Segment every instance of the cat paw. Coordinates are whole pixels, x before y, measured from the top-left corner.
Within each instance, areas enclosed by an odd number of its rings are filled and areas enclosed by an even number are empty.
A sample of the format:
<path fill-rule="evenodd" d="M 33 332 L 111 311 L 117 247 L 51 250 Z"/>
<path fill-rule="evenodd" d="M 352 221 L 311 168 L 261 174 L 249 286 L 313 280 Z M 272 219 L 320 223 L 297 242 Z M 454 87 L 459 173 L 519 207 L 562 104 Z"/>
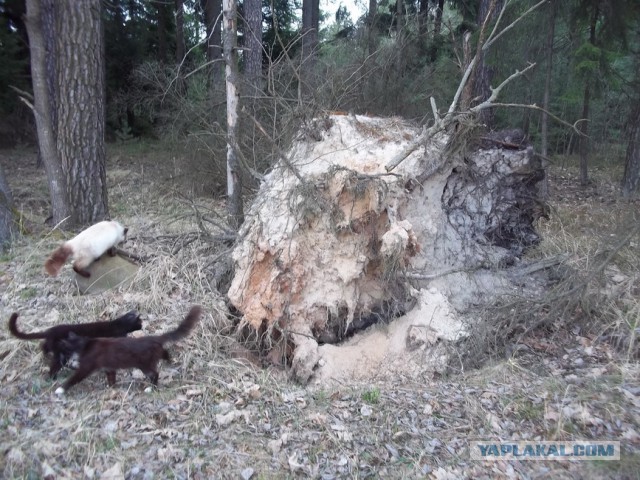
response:
<path fill-rule="evenodd" d="M 56 395 L 63 395 L 65 393 L 65 389 L 62 387 L 58 387 L 55 392 Z"/>

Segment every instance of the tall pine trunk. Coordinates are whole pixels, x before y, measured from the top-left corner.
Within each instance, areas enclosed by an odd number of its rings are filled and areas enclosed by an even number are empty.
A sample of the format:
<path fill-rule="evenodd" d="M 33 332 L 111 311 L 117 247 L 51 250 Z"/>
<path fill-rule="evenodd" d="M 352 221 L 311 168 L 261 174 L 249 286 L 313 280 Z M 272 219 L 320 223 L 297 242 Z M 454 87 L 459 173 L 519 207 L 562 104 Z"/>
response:
<path fill-rule="evenodd" d="M 245 26 L 244 45 L 246 49 L 244 53 L 245 62 L 245 77 L 249 87 L 252 91 L 249 94 L 255 96 L 262 88 L 262 0 L 244 0 L 244 20 Z"/>
<path fill-rule="evenodd" d="M 185 56 L 186 52 L 185 40 L 184 33 L 184 0 L 175 0 L 176 14 L 176 63 L 179 65 L 183 60 Z"/>
<path fill-rule="evenodd" d="M 369 0 L 369 8 L 367 18 L 368 30 L 367 35 L 368 55 L 372 55 L 376 51 L 377 37 L 377 30 L 376 26 L 377 12 L 377 0 Z"/>
<path fill-rule="evenodd" d="M 103 35 L 103 27 L 101 19 L 101 0 L 56 0 L 56 40 L 58 88 L 57 130 L 58 136 L 57 144 L 60 161 L 66 180 L 67 197 L 72 209 L 72 224 L 84 225 L 108 218 L 108 210 L 106 176 L 106 158 L 104 138 L 105 126 L 105 81 Z"/>
<path fill-rule="evenodd" d="M 581 135 L 579 140 L 580 174 L 580 185 L 585 186 L 589 183 L 588 172 L 588 157 L 590 145 L 588 134 L 589 126 L 590 103 L 591 95 L 591 78 L 586 78 L 583 99 L 582 120 L 579 128 Z M 593 15 L 591 19 L 589 35 L 589 43 L 594 47 L 596 43 L 596 30 L 597 22 L 601 11 L 596 4 L 593 11 Z"/>
<path fill-rule="evenodd" d="M 44 164 L 50 193 L 52 221 L 54 225 L 62 224 L 72 214 L 67 193 L 65 175 L 59 157 L 56 138 L 55 119 L 55 99 L 58 93 L 54 89 L 57 82 L 55 74 L 55 50 L 53 21 L 53 0 L 27 0 L 26 24 L 29 38 L 31 61 L 31 72 L 34 96 L 34 110 L 40 154 Z"/>
<path fill-rule="evenodd" d="M 640 99 L 638 99 L 628 122 L 629 128 L 629 141 L 626 156 L 625 168 L 622 183 L 622 187 L 621 192 L 624 197 L 630 197 L 640 193 Z"/>
<path fill-rule="evenodd" d="M 545 172 L 545 176 L 540 185 L 540 195 L 544 198 L 548 198 L 549 194 L 548 167 L 548 114 L 546 113 L 549 109 L 553 61 L 553 49 L 555 30 L 555 19 L 557 12 L 557 1 L 552 1 L 550 7 L 549 12 L 548 29 L 545 47 L 546 59 L 545 81 L 543 99 L 543 110 L 541 118 L 541 148 L 542 162 Z"/>
<path fill-rule="evenodd" d="M 314 79 L 316 64 L 316 51 L 318 43 L 319 13 L 319 0 L 303 0 L 302 23 L 302 43 L 301 64 L 299 77 L 301 81 L 298 91 L 299 99 L 300 103 L 312 97 L 315 90 L 315 79 Z"/>
<path fill-rule="evenodd" d="M 224 72 L 224 66 L 222 62 L 222 39 L 221 30 L 222 20 L 221 16 L 222 10 L 222 4 L 221 0 L 201 0 L 201 6 L 204 12 L 205 25 L 207 38 L 206 47 L 206 56 L 207 60 L 211 65 L 209 70 L 210 74 L 210 85 L 212 90 L 219 86 L 223 77 L 222 72 Z"/>
<path fill-rule="evenodd" d="M 0 252 L 6 248 L 10 243 L 14 234 L 18 231 L 15 227 L 14 216 L 14 203 L 10 188 L 6 179 L 2 165 L 0 165 Z"/>
<path fill-rule="evenodd" d="M 237 229 L 244 221 L 242 195 L 242 179 L 237 151 L 238 145 L 238 106 L 239 100 L 238 89 L 239 77 L 238 70 L 237 39 L 237 7 L 236 0 L 223 0 L 223 12 L 224 56 L 226 63 L 225 73 L 226 79 L 227 111 L 227 180 L 228 214 L 229 223 Z"/>

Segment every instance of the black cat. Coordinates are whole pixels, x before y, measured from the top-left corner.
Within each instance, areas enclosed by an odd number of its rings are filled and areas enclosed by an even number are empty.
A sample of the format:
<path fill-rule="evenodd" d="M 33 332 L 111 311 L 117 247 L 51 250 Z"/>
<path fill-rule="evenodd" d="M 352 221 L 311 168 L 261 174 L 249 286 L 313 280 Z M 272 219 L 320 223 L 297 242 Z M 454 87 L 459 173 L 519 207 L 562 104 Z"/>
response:
<path fill-rule="evenodd" d="M 19 331 L 17 325 L 18 313 L 13 313 L 10 318 L 8 326 L 10 331 L 15 337 L 25 340 L 44 339 L 40 346 L 45 355 L 51 354 L 49 376 L 55 378 L 60 369 L 67 363 L 69 356 L 61 346 L 61 340 L 66 339 L 70 333 L 87 337 L 122 337 L 133 331 L 142 329 L 142 321 L 136 311 L 131 311 L 113 321 L 103 321 L 80 324 L 64 324 L 55 326 L 41 332 L 27 333 Z"/>
<path fill-rule="evenodd" d="M 164 347 L 165 343 L 178 340 L 187 336 L 201 316 L 202 310 L 201 306 L 193 306 L 186 317 L 176 329 L 161 335 L 153 336 L 114 338 L 87 338 L 70 333 L 67 339 L 61 340 L 61 346 L 66 352 L 73 353 L 70 363 L 77 363 L 77 370 L 63 385 L 56 390 L 56 394 L 62 394 L 70 388 L 83 380 L 94 372 L 102 369 L 106 371 L 107 379 L 109 386 L 114 386 L 116 379 L 116 370 L 120 369 L 139 368 L 156 386 L 159 376 L 157 367 L 160 360 L 170 361 L 169 355 Z"/>

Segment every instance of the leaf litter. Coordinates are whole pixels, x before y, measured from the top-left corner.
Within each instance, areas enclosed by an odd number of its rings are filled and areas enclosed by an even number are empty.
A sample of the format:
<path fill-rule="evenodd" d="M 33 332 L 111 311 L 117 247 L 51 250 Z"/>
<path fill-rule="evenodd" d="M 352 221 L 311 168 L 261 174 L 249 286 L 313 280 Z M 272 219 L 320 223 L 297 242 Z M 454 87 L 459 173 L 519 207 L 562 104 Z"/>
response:
<path fill-rule="evenodd" d="M 526 350 L 508 359 L 498 359 L 482 368 L 455 375 L 406 378 L 391 375 L 372 382 L 345 381 L 302 388 L 291 381 L 286 371 L 275 367 L 264 369 L 232 359 L 228 339 L 223 333 L 227 314 L 223 298 L 207 285 L 206 244 L 193 241 L 174 255 L 163 240 L 197 228 L 186 217 L 171 223 L 168 215 L 180 216 L 184 209 L 176 197 L 164 196 L 162 212 L 150 198 L 153 187 L 143 184 L 135 216 L 119 204 L 128 194 L 114 195 L 114 205 L 134 233 L 133 252 L 154 256 L 141 282 L 146 288 L 128 288 L 82 298 L 76 294 L 68 269 L 55 279 L 44 277 L 41 262 L 59 239 L 42 230 L 16 241 L 2 265 L 1 315 L 7 320 L 12 311 L 20 311 L 25 329 L 33 330 L 68 321 L 93 321 L 135 308 L 144 316 L 144 333 L 157 333 L 173 327 L 192 303 L 204 304 L 207 314 L 192 336 L 171 348 L 173 363 L 162 365 L 158 388 L 145 393 L 147 383 L 139 373 L 119 372 L 117 385 L 109 390 L 102 375 L 94 375 L 60 399 L 53 392 L 69 372 L 63 370 L 59 380 L 51 381 L 37 343 L 18 341 L 4 328 L 0 334 L 0 478 L 92 479 L 211 478 L 430 478 L 434 479 L 485 478 L 636 478 L 640 461 L 640 370 L 635 358 L 623 358 L 610 345 L 570 331 L 560 338 L 529 337 Z M 579 439 L 618 440 L 623 444 L 621 462 L 470 461 L 470 440 L 575 440 Z M 17 182 L 10 165 L 6 166 L 11 182 Z M 28 176 L 43 176 L 35 168 Z M 23 198 L 18 184 L 16 198 Z"/>

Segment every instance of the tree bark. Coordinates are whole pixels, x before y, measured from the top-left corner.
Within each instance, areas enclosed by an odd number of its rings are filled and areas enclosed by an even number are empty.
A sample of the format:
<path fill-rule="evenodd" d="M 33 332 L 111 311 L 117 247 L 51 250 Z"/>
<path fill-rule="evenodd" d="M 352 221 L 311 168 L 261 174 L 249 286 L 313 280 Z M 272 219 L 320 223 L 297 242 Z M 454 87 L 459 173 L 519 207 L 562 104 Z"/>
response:
<path fill-rule="evenodd" d="M 369 0 L 369 8 L 367 20 L 368 26 L 368 54 L 371 55 L 375 52 L 376 48 L 377 34 L 376 24 L 377 6 L 377 0 Z"/>
<path fill-rule="evenodd" d="M 486 65 L 484 55 L 480 53 L 474 77 L 472 98 L 478 98 L 478 103 L 481 103 L 491 95 L 490 84 L 492 79 L 493 73 L 492 69 Z M 490 23 L 494 22 L 502 9 L 504 4 L 504 0 L 481 0 L 477 20 L 478 25 L 482 25 L 488 17 L 487 30 L 490 26 Z M 481 111 L 479 115 L 481 122 L 485 124 L 488 129 L 492 128 L 494 121 L 494 116 L 493 109 L 489 108 Z"/>
<path fill-rule="evenodd" d="M 302 82 L 299 89 L 299 99 L 312 96 L 314 89 L 314 76 L 316 60 L 316 51 L 318 44 L 319 10 L 319 0 L 303 0 L 302 23 L 302 42 L 301 65 L 300 78 Z"/>
<path fill-rule="evenodd" d="M 14 205 L 12 195 L 2 167 L 0 164 L 0 251 L 4 250 L 11 242 L 13 235 L 18 230 L 14 228 Z"/>
<path fill-rule="evenodd" d="M 55 57 L 55 51 L 45 49 L 47 44 L 54 48 L 52 20 L 53 6 L 53 0 L 27 0 L 26 24 L 29 37 L 31 60 L 31 72 L 34 95 L 34 110 L 40 153 L 45 167 L 51 200 L 52 220 L 55 225 L 61 224 L 71 216 L 71 210 L 67 194 L 66 181 L 57 149 L 55 122 L 56 116 L 52 105 L 55 105 L 56 91 L 51 89 L 56 83 L 56 77 L 50 78 L 55 71 L 55 64 L 51 62 Z M 52 36 L 46 41 L 45 33 Z M 48 19 L 44 18 L 48 12 Z"/>
<path fill-rule="evenodd" d="M 201 6 L 204 12 L 205 23 L 207 39 L 206 56 L 208 62 L 212 63 L 210 70 L 210 75 L 211 85 L 214 89 L 218 85 L 218 81 L 222 78 L 223 67 L 222 62 L 222 38 L 221 31 L 222 19 L 221 21 L 222 5 L 221 0 L 201 0 Z"/>
<path fill-rule="evenodd" d="M 245 64 L 245 76 L 252 95 L 254 95 L 262 89 L 262 0 L 244 0 L 244 6 L 245 40 L 244 45 L 246 48 L 244 52 Z"/>
<path fill-rule="evenodd" d="M 184 0 L 175 0 L 176 14 L 176 62 L 179 66 L 183 62 L 186 52 L 185 40 L 184 33 Z"/>
<path fill-rule="evenodd" d="M 165 5 L 163 1 L 156 4 L 157 12 L 157 22 L 158 60 L 162 63 L 166 63 L 168 56 L 168 44 L 167 35 L 169 23 L 168 5 Z"/>
<path fill-rule="evenodd" d="M 434 37 L 438 35 L 440 35 L 441 30 L 443 13 L 444 7 L 444 0 L 438 0 L 438 2 L 434 23 Z"/>
<path fill-rule="evenodd" d="M 636 195 L 640 193 L 640 99 L 638 99 L 634 109 L 630 116 L 628 124 L 629 126 L 629 141 L 626 156 L 625 168 L 623 177 L 621 190 L 622 196 L 627 198 Z"/>
<path fill-rule="evenodd" d="M 558 1 L 552 1 L 550 7 L 549 12 L 548 29 L 545 48 L 546 52 L 546 59 L 545 82 L 543 98 L 543 110 L 541 120 L 541 146 L 542 164 L 545 171 L 545 176 L 543 180 L 540 184 L 540 196 L 545 199 L 549 197 L 548 164 L 548 116 L 546 112 L 549 111 L 553 61 L 553 47 L 555 31 L 555 19 L 557 12 Z"/>
<path fill-rule="evenodd" d="M 237 35 L 237 9 L 236 0 L 223 0 L 224 46 L 227 104 L 227 180 L 228 214 L 229 223 L 237 229 L 244 221 L 242 195 L 242 178 L 236 149 L 238 145 L 238 105 L 239 101 L 238 88 L 239 77 L 238 72 L 236 43 Z"/>
<path fill-rule="evenodd" d="M 419 0 L 418 25 L 418 33 L 421 45 L 425 41 L 428 34 L 428 28 L 429 0 Z"/>
<path fill-rule="evenodd" d="M 104 141 L 105 119 L 105 94 L 103 28 L 101 18 L 101 0 L 56 0 L 56 37 L 58 85 L 58 139 L 57 144 L 60 161 L 66 180 L 67 197 L 72 208 L 72 224 L 84 225 L 108 218 L 108 210 L 105 163 L 106 157 Z"/>
<path fill-rule="evenodd" d="M 588 164 L 589 142 L 588 132 L 589 128 L 590 101 L 591 95 L 591 79 L 587 78 L 585 82 L 585 87 L 583 97 L 582 121 L 579 129 L 581 133 L 579 144 L 580 168 L 580 186 L 587 186 L 589 181 L 588 174 Z M 599 7 L 595 4 L 590 26 L 589 43 L 595 47 L 596 41 L 596 27 L 600 12 Z"/>

